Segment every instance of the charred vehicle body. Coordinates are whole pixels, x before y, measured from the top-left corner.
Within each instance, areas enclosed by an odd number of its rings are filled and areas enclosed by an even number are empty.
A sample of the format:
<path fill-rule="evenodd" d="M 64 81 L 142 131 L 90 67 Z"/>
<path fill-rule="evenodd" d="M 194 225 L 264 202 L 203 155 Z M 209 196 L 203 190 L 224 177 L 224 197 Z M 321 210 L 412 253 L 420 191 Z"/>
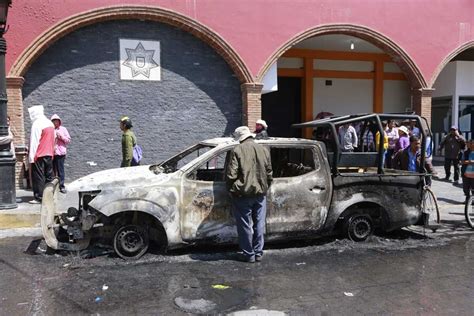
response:
<path fill-rule="evenodd" d="M 424 166 L 426 137 L 431 134 L 424 119 L 414 115 L 379 115 L 371 114 L 330 118 L 294 125 L 298 128 L 312 128 L 324 134 L 320 140 L 273 138 L 257 141 L 270 150 L 274 174 L 274 180 L 267 195 L 266 241 L 294 238 L 309 238 L 342 232 L 351 239 L 357 241 L 365 240 L 377 228 L 387 231 L 422 222 L 421 196 L 426 174 Z M 197 243 L 237 243 L 237 232 L 225 181 L 226 164 L 231 151 L 238 143 L 230 138 L 218 138 L 201 142 L 157 165 L 141 166 L 101 171 L 77 180 L 69 185 L 67 194 L 60 194 L 57 179 L 46 186 L 43 196 L 41 219 L 43 234 L 49 247 L 64 250 L 81 250 L 87 247 L 91 239 L 98 237 L 110 240 L 117 254 L 124 259 L 136 259 L 144 254 L 152 241 L 167 250 Z M 376 151 L 342 152 L 337 128 L 348 123 L 359 124 L 360 131 L 369 128 L 383 136 L 381 121 L 391 119 L 415 119 L 421 131 L 423 141 L 420 171 L 414 172 L 382 168 L 383 142 Z"/>

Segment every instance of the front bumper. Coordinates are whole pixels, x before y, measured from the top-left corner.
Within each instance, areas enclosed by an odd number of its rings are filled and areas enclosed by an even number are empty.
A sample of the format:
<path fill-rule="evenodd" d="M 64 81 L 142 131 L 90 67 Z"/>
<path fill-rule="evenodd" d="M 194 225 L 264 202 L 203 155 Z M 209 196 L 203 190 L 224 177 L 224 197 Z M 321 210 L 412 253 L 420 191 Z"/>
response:
<path fill-rule="evenodd" d="M 41 209 L 41 223 L 42 233 L 47 245 L 56 250 L 79 251 L 87 248 L 90 242 L 90 238 L 87 234 L 81 239 L 74 240 L 74 242 L 65 242 L 58 240 L 58 233 L 64 223 L 61 222 L 60 215 L 61 214 L 57 208 L 58 204 L 59 186 L 59 179 L 55 178 L 51 183 L 46 184 L 43 194 Z"/>

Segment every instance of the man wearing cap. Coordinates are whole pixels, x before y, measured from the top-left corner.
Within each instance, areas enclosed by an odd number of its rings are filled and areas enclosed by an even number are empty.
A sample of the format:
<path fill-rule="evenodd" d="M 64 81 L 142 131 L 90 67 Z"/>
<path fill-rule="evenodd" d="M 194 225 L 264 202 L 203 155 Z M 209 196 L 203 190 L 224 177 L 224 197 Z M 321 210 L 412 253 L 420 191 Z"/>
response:
<path fill-rule="evenodd" d="M 267 130 L 268 128 L 266 121 L 260 119 L 256 121 L 256 128 L 254 133 L 256 134 L 256 139 L 267 139 L 269 138 Z"/>
<path fill-rule="evenodd" d="M 269 151 L 259 144 L 254 141 L 254 134 L 252 134 L 247 126 L 241 126 L 236 129 L 233 137 L 241 143 L 234 148 L 231 154 L 226 174 L 227 187 L 232 197 L 233 210 L 236 221 L 240 249 L 243 251 L 243 261 L 250 262 L 261 261 L 263 254 L 265 221 L 266 215 L 266 193 L 273 179 L 273 175 Z"/>
<path fill-rule="evenodd" d="M 444 166 L 446 175 L 445 180 L 449 181 L 450 176 L 451 172 L 451 164 L 454 168 L 454 183 L 457 184 L 459 183 L 460 170 L 459 169 L 459 155 L 461 151 L 465 148 L 465 139 L 459 134 L 456 126 L 452 126 L 448 134 L 441 142 L 439 146 L 439 151 L 441 151 L 444 147 L 445 151 L 445 157 Z"/>
<path fill-rule="evenodd" d="M 125 116 L 120 119 L 120 128 L 123 132 L 122 137 L 122 158 L 121 167 L 129 167 L 132 165 L 133 153 L 133 147 L 137 144 L 137 140 L 135 135 L 131 129 L 133 126 L 131 121 L 129 117 Z"/>

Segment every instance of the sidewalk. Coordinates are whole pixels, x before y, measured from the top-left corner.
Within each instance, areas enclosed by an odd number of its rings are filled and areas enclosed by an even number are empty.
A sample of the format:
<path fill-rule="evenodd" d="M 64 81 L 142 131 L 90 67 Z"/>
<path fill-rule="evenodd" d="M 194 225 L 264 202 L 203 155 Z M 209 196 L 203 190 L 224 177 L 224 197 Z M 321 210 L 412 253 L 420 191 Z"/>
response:
<path fill-rule="evenodd" d="M 433 179 L 432 188 L 437 197 L 441 215 L 442 227 L 436 232 L 443 233 L 455 231 L 461 233 L 470 230 L 464 218 L 464 202 L 465 198 L 462 189 L 462 185 L 456 186 L 451 182 L 440 180 L 445 177 L 444 167 L 435 165 L 435 169 L 438 173 L 439 179 Z M 33 193 L 29 190 L 17 190 L 17 198 L 18 208 L 7 210 L 0 210 L 0 238 L 16 236 L 41 236 L 40 221 L 40 204 L 30 204 L 27 202 L 33 199 Z"/>
<path fill-rule="evenodd" d="M 16 190 L 16 197 L 18 207 L 14 209 L 0 210 L 0 238 L 16 236 L 37 236 L 41 235 L 40 222 L 40 212 L 41 204 L 31 204 L 27 202 L 33 199 L 33 193 L 29 190 Z"/>

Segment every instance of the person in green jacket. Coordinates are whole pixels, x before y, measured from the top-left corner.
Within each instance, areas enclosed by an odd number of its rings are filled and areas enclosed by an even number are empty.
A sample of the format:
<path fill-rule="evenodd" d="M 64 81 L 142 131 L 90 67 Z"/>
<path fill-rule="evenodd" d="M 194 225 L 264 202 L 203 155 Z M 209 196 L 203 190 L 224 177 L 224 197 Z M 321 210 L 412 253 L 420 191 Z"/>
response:
<path fill-rule="evenodd" d="M 263 254 L 265 221 L 266 215 L 266 194 L 273 179 L 273 173 L 271 163 L 270 154 L 268 150 L 254 141 L 255 135 L 251 133 L 247 126 L 241 126 L 236 129 L 234 133 L 234 137 L 240 144 L 235 147 L 231 154 L 226 174 L 227 188 L 232 198 L 233 210 L 236 223 L 239 241 L 239 245 L 243 252 L 243 261 L 250 262 L 261 261 Z"/>
<path fill-rule="evenodd" d="M 120 128 L 123 132 L 122 137 L 122 158 L 121 167 L 130 167 L 132 162 L 133 156 L 133 147 L 137 144 L 137 140 L 135 135 L 131 129 L 133 126 L 131 121 L 129 117 L 125 116 L 120 119 Z"/>

